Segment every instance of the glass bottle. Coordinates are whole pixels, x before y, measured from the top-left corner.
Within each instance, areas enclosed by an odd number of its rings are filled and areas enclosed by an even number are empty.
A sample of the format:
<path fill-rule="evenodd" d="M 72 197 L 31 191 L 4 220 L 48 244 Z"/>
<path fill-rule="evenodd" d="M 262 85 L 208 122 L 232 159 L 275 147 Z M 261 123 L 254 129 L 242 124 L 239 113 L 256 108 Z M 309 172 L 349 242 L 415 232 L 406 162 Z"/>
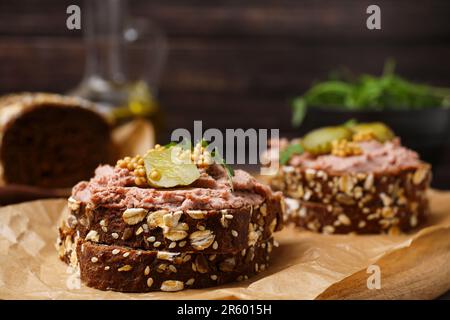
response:
<path fill-rule="evenodd" d="M 82 28 L 86 51 L 86 58 L 84 75 L 80 84 L 69 93 L 96 102 L 100 110 L 112 118 L 115 124 L 121 124 L 137 117 L 145 118 L 150 121 L 154 128 L 156 142 L 163 129 L 164 119 L 161 108 L 156 99 L 158 83 L 166 57 L 167 45 L 164 35 L 150 20 L 141 18 L 131 18 L 128 13 L 128 0 L 85 0 L 82 10 Z"/>

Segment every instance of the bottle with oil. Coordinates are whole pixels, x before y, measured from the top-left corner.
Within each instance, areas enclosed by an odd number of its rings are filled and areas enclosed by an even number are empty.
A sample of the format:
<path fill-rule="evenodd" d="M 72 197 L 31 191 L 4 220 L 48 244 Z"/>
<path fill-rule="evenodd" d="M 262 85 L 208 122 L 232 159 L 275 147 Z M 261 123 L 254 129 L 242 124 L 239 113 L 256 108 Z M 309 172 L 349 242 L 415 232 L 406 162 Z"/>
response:
<path fill-rule="evenodd" d="M 167 46 L 165 37 L 161 31 L 147 19 L 130 17 L 127 12 L 127 0 L 85 0 L 82 9 L 82 28 L 86 51 L 86 62 L 84 76 L 80 84 L 70 94 L 82 97 L 97 103 L 101 112 L 106 114 L 116 126 L 137 118 L 142 118 L 148 120 L 154 130 L 155 141 L 158 141 L 164 127 L 164 115 L 156 97 L 159 78 L 165 61 Z"/>

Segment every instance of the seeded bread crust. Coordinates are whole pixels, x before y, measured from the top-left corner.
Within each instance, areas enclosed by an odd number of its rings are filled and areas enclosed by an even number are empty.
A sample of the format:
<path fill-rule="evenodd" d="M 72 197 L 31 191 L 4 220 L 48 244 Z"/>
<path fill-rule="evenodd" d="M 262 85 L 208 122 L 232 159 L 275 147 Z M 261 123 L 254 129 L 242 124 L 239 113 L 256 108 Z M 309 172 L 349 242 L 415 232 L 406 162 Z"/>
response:
<path fill-rule="evenodd" d="M 99 114 L 95 111 L 92 104 L 81 99 L 53 94 L 37 93 L 24 93 L 5 96 L 0 98 L 0 159 L 3 169 L 3 177 L 7 183 L 23 184 L 44 187 L 70 187 L 77 182 L 90 177 L 99 163 L 110 163 L 114 156 L 109 123 Z"/>
<path fill-rule="evenodd" d="M 313 231 L 329 234 L 345 234 L 354 232 L 360 234 L 373 234 L 380 233 L 397 234 L 400 232 L 407 232 L 411 230 L 415 227 L 424 223 L 429 212 L 429 207 L 428 200 L 426 197 L 414 202 L 409 202 L 405 205 L 398 206 L 393 209 L 389 207 L 371 207 L 363 212 L 358 206 L 327 205 L 319 203 L 287 198 L 286 223 L 290 224 Z"/>
<path fill-rule="evenodd" d="M 384 205 L 388 198 L 394 201 L 399 201 L 414 200 L 420 198 L 424 192 L 428 189 L 431 178 L 431 171 L 429 165 L 424 165 L 416 169 L 409 169 L 393 173 L 385 174 L 345 173 L 328 173 L 322 170 L 307 169 L 296 167 L 284 166 L 277 175 L 271 182 L 272 189 L 282 191 L 284 195 L 291 198 L 314 202 L 322 202 L 327 204 L 334 203 L 345 205 L 352 205 L 361 203 L 367 206 L 375 206 Z"/>
<path fill-rule="evenodd" d="M 68 245 L 61 257 L 65 262 L 79 267 L 81 281 L 90 287 L 102 290 L 110 290 L 124 292 L 175 291 L 191 288 L 203 288 L 221 285 L 226 283 L 245 280 L 267 268 L 273 246 L 273 239 L 258 243 L 235 254 L 178 253 L 158 251 L 137 250 L 115 245 L 104 245 L 78 239 L 74 244 L 66 239 L 62 239 L 63 246 Z"/>
<path fill-rule="evenodd" d="M 428 164 L 417 167 L 384 174 L 346 173 L 335 173 L 312 169 L 288 166 L 283 166 L 277 175 L 271 182 L 272 189 L 282 191 L 286 198 L 286 223 L 292 223 L 299 227 L 318 232 L 331 233 L 395 233 L 399 231 L 407 231 L 423 223 L 429 210 L 429 205 L 426 194 L 431 180 L 431 170 Z"/>
<path fill-rule="evenodd" d="M 87 203 L 79 202 L 70 197 L 69 204 L 70 214 L 60 228 L 61 238 L 72 229 L 80 238 L 102 244 L 124 246 L 137 249 L 150 250 L 159 250 L 177 252 L 235 253 L 252 245 L 258 241 L 263 241 L 272 237 L 273 232 L 281 229 L 283 221 L 283 202 L 272 200 L 268 200 L 259 206 L 235 209 L 213 210 L 191 210 L 172 212 L 165 210 L 148 211 L 143 209 L 131 211 L 125 208 L 115 209 L 102 207 L 92 208 Z"/>

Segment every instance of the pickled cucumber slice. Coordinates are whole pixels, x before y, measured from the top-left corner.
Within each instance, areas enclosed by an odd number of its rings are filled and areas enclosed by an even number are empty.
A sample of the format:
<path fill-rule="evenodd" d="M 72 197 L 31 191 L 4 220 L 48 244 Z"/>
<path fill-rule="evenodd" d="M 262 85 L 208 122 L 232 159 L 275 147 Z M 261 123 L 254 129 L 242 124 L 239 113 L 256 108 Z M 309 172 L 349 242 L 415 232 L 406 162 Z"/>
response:
<path fill-rule="evenodd" d="M 144 164 L 149 185 L 160 188 L 166 188 L 189 185 L 200 177 L 200 173 L 197 167 L 190 159 L 190 152 L 188 152 L 188 157 L 181 156 L 186 154 L 187 151 L 178 146 L 171 146 L 169 147 L 162 147 L 149 150 L 144 157 Z"/>
<path fill-rule="evenodd" d="M 305 150 L 314 155 L 326 154 L 331 152 L 331 144 L 333 140 L 350 139 L 352 136 L 352 131 L 348 128 L 341 126 L 334 126 L 332 127 L 325 127 L 314 130 L 305 135 L 302 140 L 302 144 Z"/>
<path fill-rule="evenodd" d="M 351 127 L 351 130 L 356 134 L 371 134 L 378 141 L 383 143 L 387 141 L 392 140 L 395 136 L 394 132 L 387 126 L 383 123 L 379 122 L 374 122 L 370 123 L 363 123 L 357 124 Z"/>

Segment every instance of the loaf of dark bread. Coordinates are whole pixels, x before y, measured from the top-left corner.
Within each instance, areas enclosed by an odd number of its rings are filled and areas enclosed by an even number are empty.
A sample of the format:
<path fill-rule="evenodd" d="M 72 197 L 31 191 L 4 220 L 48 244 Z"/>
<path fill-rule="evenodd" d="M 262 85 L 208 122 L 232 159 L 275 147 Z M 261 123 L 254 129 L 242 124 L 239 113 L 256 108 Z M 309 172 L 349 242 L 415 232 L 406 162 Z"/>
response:
<path fill-rule="evenodd" d="M 76 182 L 90 177 L 99 163 L 110 163 L 112 159 L 112 146 L 109 123 L 100 115 L 96 112 L 91 104 L 81 99 L 53 94 L 35 93 L 23 93 L 25 94 L 10 95 L 0 99 L 0 159 L 3 169 L 3 177 L 6 183 L 31 185 L 42 187 L 72 187 Z"/>
<path fill-rule="evenodd" d="M 80 280 L 90 287 L 102 290 L 110 290 L 124 292 L 175 291 L 191 288 L 203 288 L 220 285 L 231 282 L 245 280 L 267 268 L 271 252 L 273 248 L 273 240 L 269 239 L 242 250 L 238 253 L 218 254 L 195 253 L 139 250 L 113 245 L 104 245 L 82 240 L 74 241 L 62 238 L 64 251 L 61 251 L 61 258 L 68 263 L 80 268 Z"/>

